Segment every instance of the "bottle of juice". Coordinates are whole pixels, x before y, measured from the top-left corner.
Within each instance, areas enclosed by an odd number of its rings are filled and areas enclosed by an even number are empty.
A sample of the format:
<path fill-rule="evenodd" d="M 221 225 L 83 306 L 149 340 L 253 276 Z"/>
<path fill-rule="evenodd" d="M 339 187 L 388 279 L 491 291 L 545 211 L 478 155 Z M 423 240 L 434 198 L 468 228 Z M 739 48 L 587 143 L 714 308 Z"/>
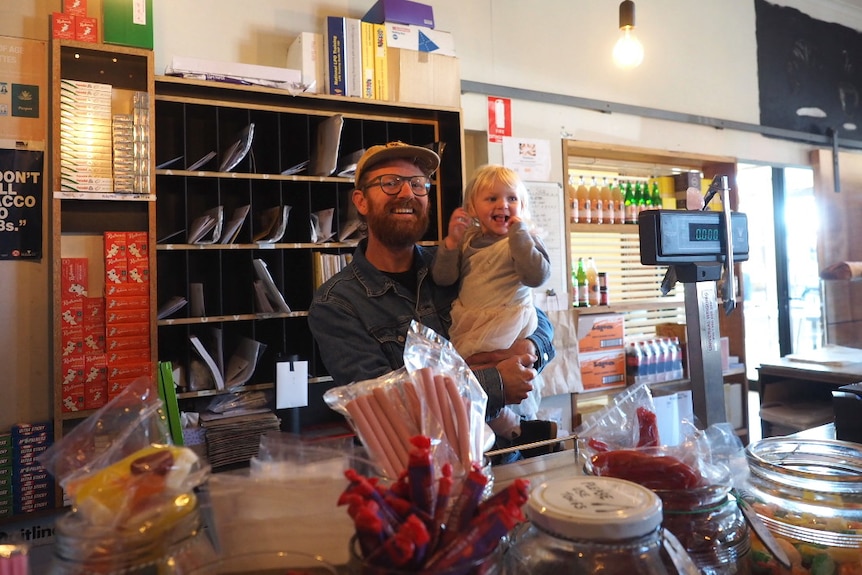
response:
<path fill-rule="evenodd" d="M 579 184 L 576 191 L 578 201 L 579 215 L 579 223 L 591 223 L 591 206 L 588 189 L 585 183 L 583 175 L 580 175 Z"/>
<path fill-rule="evenodd" d="M 613 196 L 613 192 L 609 184 L 607 176 L 602 179 L 601 195 L 603 207 L 603 223 L 607 223 L 611 224 L 615 223 L 616 209 Z"/>
<path fill-rule="evenodd" d="M 575 183 L 573 175 L 570 175 L 567 185 L 567 193 L 569 208 L 569 217 L 570 223 L 578 223 L 579 219 L 579 213 L 577 196 Z"/>
<path fill-rule="evenodd" d="M 625 223 L 625 208 L 623 184 L 622 182 L 615 178 L 613 184 L 612 191 L 614 198 L 615 222 L 618 223 Z"/>
<path fill-rule="evenodd" d="M 604 212 L 601 191 L 594 176 L 589 190 L 589 194 L 591 203 L 591 223 L 598 224 L 602 224 L 604 219 Z"/>
<path fill-rule="evenodd" d="M 590 306 L 596 306 L 600 305 L 600 295 L 598 277 L 598 270 L 594 258 L 590 256 L 587 260 L 586 267 L 586 275 L 588 287 L 588 300 Z"/>

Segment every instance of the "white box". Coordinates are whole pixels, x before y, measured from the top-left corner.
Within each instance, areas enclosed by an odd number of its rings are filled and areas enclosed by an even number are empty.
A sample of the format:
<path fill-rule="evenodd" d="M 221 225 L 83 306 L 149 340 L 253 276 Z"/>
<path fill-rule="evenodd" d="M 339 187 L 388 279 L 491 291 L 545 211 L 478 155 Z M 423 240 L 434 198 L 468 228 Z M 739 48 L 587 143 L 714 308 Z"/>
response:
<path fill-rule="evenodd" d="M 454 45 L 454 39 L 451 33 L 430 28 L 387 22 L 385 22 L 387 47 L 398 48 L 449 56 L 457 56 Z"/>
<path fill-rule="evenodd" d="M 309 87 L 304 91 L 308 93 L 322 93 L 324 89 L 324 80 L 325 58 L 323 47 L 323 37 L 321 33 L 302 32 L 294 41 L 288 49 L 286 65 L 290 69 L 295 69 L 300 71 L 303 84 Z"/>
<path fill-rule="evenodd" d="M 178 56 L 174 56 L 166 70 L 166 74 L 184 74 L 197 75 L 207 79 L 213 79 L 219 77 L 228 77 L 234 79 L 244 80 L 254 83 L 270 84 L 277 87 L 285 87 L 302 81 L 301 71 L 294 69 L 229 62 L 225 62 Z"/>

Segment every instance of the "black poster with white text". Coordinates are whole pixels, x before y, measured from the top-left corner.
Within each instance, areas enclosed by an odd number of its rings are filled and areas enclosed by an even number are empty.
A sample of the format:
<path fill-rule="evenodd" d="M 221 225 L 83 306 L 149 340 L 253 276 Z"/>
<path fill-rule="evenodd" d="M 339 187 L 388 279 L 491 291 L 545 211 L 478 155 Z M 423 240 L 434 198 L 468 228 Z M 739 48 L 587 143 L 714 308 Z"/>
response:
<path fill-rule="evenodd" d="M 0 260 L 37 259 L 42 258 L 42 226 L 43 152 L 39 151 L 8 149 L 0 149 Z"/>

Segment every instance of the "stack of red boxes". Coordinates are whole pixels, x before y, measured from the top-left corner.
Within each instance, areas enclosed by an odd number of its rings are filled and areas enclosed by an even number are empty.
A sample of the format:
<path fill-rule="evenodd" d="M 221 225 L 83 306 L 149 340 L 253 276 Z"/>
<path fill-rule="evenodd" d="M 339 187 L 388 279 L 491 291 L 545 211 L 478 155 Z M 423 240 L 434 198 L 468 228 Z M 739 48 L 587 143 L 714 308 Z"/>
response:
<path fill-rule="evenodd" d="M 35 424 L 17 424 L 12 427 L 11 436 L 13 458 L 12 469 L 13 513 L 16 515 L 49 509 L 55 507 L 55 485 L 45 468 L 37 461 L 37 457 L 45 451 L 53 442 L 53 427 L 51 423 L 39 423 Z"/>
<path fill-rule="evenodd" d="M 86 366 L 84 348 L 85 329 L 84 324 L 84 301 L 88 299 L 88 263 L 86 258 L 61 258 L 61 321 L 62 377 L 62 408 L 64 412 L 79 411 L 85 409 L 85 372 Z"/>
<path fill-rule="evenodd" d="M 148 236 L 146 232 L 104 232 L 105 258 L 105 298 L 106 356 L 108 387 L 108 399 L 112 398 L 140 376 L 153 376 L 153 367 L 151 362 Z"/>
<path fill-rule="evenodd" d="M 52 13 L 52 37 L 56 39 L 64 39 L 95 43 L 99 41 L 98 30 L 98 23 L 96 17 L 88 17 L 86 0 L 63 0 L 63 13 Z"/>

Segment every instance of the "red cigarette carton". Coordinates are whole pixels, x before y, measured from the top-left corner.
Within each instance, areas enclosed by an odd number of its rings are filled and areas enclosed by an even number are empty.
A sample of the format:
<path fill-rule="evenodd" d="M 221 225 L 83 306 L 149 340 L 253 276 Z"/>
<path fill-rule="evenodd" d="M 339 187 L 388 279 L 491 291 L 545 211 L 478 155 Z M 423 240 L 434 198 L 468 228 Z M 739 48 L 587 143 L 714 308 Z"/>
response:
<path fill-rule="evenodd" d="M 74 40 L 76 27 L 75 16 L 67 14 L 59 13 L 52 13 L 52 38 L 59 39 Z"/>
<path fill-rule="evenodd" d="M 84 324 L 87 326 L 104 326 L 105 322 L 105 300 L 101 297 L 88 297 L 83 299 L 83 306 Z"/>
<path fill-rule="evenodd" d="M 106 284 L 105 289 L 105 296 L 149 296 L 149 284 L 132 281 L 130 277 L 128 283 L 120 283 Z"/>
<path fill-rule="evenodd" d="M 85 258 L 61 258 L 61 290 L 62 294 L 74 295 L 82 297 L 88 295 L 88 260 Z"/>
<path fill-rule="evenodd" d="M 149 310 L 149 299 L 148 294 L 144 295 L 120 296 L 106 296 L 105 301 L 106 313 L 110 314 L 111 312 L 133 310 Z"/>
<path fill-rule="evenodd" d="M 125 337 L 149 334 L 149 323 L 111 323 L 106 328 L 106 337 Z"/>
<path fill-rule="evenodd" d="M 97 19 L 93 17 L 76 16 L 75 35 L 75 41 L 94 43 L 98 42 L 98 28 Z"/>
<path fill-rule="evenodd" d="M 111 310 L 107 311 L 106 324 L 109 326 L 115 323 L 141 323 L 149 321 L 149 309 L 140 309 L 138 310 Z"/>
<path fill-rule="evenodd" d="M 149 334 L 143 334 L 125 337 L 110 337 L 106 338 L 106 351 L 109 353 L 117 351 L 144 350 L 148 350 L 150 343 Z"/>
<path fill-rule="evenodd" d="M 87 5 L 86 0 L 63 0 L 63 13 L 75 16 L 87 16 Z"/>

